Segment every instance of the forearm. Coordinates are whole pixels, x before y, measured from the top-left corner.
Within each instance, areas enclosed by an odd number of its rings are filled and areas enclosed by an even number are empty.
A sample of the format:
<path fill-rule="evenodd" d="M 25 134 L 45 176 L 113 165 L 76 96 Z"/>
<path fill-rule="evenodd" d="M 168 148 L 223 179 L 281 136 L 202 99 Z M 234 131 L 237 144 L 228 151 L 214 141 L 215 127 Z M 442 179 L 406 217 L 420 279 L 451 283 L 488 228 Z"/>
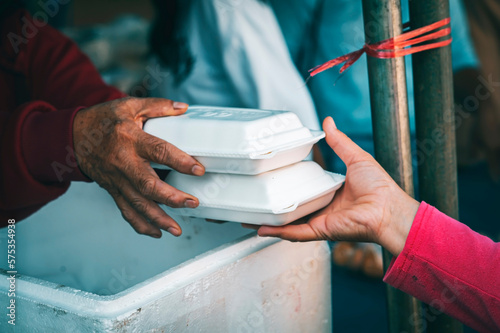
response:
<path fill-rule="evenodd" d="M 41 102 L 33 102 L 28 105 L 33 111 L 27 116 L 22 126 L 21 141 L 22 153 L 26 167 L 35 180 L 41 183 L 48 184 L 52 184 L 78 180 L 83 181 L 88 180 L 80 171 L 75 161 L 74 154 L 75 148 L 73 145 L 73 123 L 75 115 L 83 107 L 77 107 L 64 110 L 57 110 L 47 103 Z"/>
<path fill-rule="evenodd" d="M 10 218 L 22 219 L 35 211 L 48 202 L 56 198 L 65 192 L 71 180 L 84 180 L 76 165 L 67 156 L 69 151 L 73 150 L 72 137 L 72 120 L 77 108 L 68 110 L 57 110 L 49 104 L 41 101 L 35 101 L 24 105 L 11 112 L 8 117 L 2 118 L 1 141 L 1 148 L 2 163 L 0 167 L 0 176 L 2 180 L 2 186 L 0 192 L 0 213 Z M 60 170 L 66 170 L 62 175 Z"/>
<path fill-rule="evenodd" d="M 73 156 L 73 119 L 80 107 L 87 107 L 124 96 L 121 92 L 105 84 L 87 57 L 80 52 L 75 44 L 59 32 L 47 25 L 40 28 L 37 34 L 19 44 L 11 44 L 5 38 L 0 48 L 1 75 L 0 88 L 6 93 L 0 104 L 0 126 L 2 163 L 0 167 L 0 176 L 2 184 L 0 191 L 0 216 L 21 219 L 31 214 L 45 204 L 64 193 L 72 180 L 86 180 L 77 166 Z M 23 21 L 33 22 L 31 16 L 24 9 L 11 12 L 2 22 L 1 29 L 4 37 L 10 34 L 22 35 Z"/>
<path fill-rule="evenodd" d="M 431 206 L 422 203 L 417 213 L 406 242 L 404 249 L 398 257 L 394 259 L 383 280 L 389 284 L 458 319 L 471 327 L 483 332 L 496 331 L 500 330 L 500 287 L 497 280 L 500 275 L 500 245 L 495 243 L 488 238 L 477 234 L 466 226 L 441 213 Z"/>

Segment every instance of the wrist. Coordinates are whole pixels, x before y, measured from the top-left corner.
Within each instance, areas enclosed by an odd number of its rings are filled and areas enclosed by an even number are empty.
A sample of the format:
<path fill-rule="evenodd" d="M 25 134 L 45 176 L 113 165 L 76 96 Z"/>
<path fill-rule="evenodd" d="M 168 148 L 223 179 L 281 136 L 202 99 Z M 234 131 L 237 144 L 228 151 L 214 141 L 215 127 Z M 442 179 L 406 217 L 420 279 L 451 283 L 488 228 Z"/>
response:
<path fill-rule="evenodd" d="M 398 187 L 391 197 L 389 208 L 389 213 L 385 215 L 385 217 L 382 223 L 385 227 L 381 229 L 384 231 L 380 234 L 378 243 L 389 251 L 393 256 L 398 256 L 403 250 L 410 230 L 419 207 L 420 203 Z"/>

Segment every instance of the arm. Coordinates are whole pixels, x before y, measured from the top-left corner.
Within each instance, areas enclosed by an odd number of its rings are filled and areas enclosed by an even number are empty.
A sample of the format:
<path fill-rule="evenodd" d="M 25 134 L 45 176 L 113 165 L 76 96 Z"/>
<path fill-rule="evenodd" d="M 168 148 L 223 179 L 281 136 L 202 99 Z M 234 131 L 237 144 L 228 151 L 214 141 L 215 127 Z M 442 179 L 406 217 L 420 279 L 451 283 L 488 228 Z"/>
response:
<path fill-rule="evenodd" d="M 152 161 L 167 165 L 178 171 L 194 175 L 202 175 L 205 169 L 192 157 L 166 142 L 142 132 L 143 124 L 148 118 L 179 115 L 186 111 L 188 105 L 163 99 L 145 99 L 121 98 L 123 94 L 103 83 L 94 67 L 72 42 L 51 28 L 43 27 L 24 43 L 8 49 L 8 43 L 2 43 L 9 55 L 0 64 L 5 65 L 10 60 L 10 68 L 4 72 L 5 80 L 0 80 L 0 85 L 9 79 L 9 72 L 14 72 L 16 77 L 25 77 L 25 87 L 12 93 L 28 91 L 31 103 L 20 105 L 5 102 L 9 109 L 14 105 L 11 112 L 2 112 L 2 156 L 1 175 L 3 183 L 0 194 L 0 214 L 4 225 L 9 218 L 22 219 L 66 191 L 71 180 L 93 180 L 108 191 L 115 201 L 123 216 L 137 232 L 159 238 L 163 229 L 176 236 L 181 234 L 181 227 L 159 207 L 158 202 L 174 207 L 195 207 L 199 204 L 197 198 L 171 187 L 159 179 L 148 163 Z M 6 33 L 15 31 L 21 34 L 20 22 L 27 21 L 35 24 L 24 11 L 19 11 L 2 30 Z"/>
<path fill-rule="evenodd" d="M 126 96 L 114 88 L 107 86 L 101 79 L 97 71 L 86 56 L 82 54 L 74 43 L 54 29 L 39 22 L 34 22 L 27 11 L 20 9 L 3 19 L 1 28 L 0 87 L 6 94 L 5 99 L 0 103 L 1 111 L 1 142 L 2 164 L 0 168 L 2 183 L 0 194 L 0 224 L 4 225 L 8 218 L 22 219 L 65 192 L 72 180 L 90 180 L 82 174 L 74 161 L 73 148 L 73 121 L 77 112 L 84 107 Z"/>
<path fill-rule="evenodd" d="M 262 226 L 257 233 L 262 236 L 273 236 L 295 241 L 308 241 L 324 239 L 335 240 L 368 241 L 380 244 L 397 257 L 385 277 L 385 281 L 434 306 L 440 306 L 440 310 L 453 316 L 474 328 L 484 331 L 491 331 L 500 329 L 500 287 L 497 280 L 500 275 L 500 245 L 474 232 L 462 224 L 446 216 L 424 203 L 420 205 L 412 198 L 402 191 L 376 161 L 337 129 L 331 118 L 327 118 L 324 123 L 327 142 L 347 166 L 346 182 L 336 195 L 330 205 L 317 213 L 306 223 L 278 227 Z"/>
<path fill-rule="evenodd" d="M 482 332 L 496 331 L 500 330 L 500 244 L 496 244 L 492 240 L 473 231 L 466 226 L 445 215 L 426 203 L 422 203 L 415 218 L 403 251 L 391 264 L 384 278 L 385 282 L 414 296 L 437 309 L 459 319 L 470 327 Z M 426 315 L 430 321 L 436 314 L 432 308 Z"/>

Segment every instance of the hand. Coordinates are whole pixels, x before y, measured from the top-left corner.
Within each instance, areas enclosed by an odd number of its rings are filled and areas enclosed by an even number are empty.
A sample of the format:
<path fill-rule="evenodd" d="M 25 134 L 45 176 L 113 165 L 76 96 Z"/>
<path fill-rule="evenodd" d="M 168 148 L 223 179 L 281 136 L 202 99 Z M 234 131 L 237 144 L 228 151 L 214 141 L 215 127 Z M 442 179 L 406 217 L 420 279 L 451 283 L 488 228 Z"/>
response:
<path fill-rule="evenodd" d="M 180 172 L 200 176 L 204 174 L 204 167 L 192 157 L 170 144 L 146 133 L 142 130 L 144 122 L 149 118 L 180 115 L 186 111 L 187 104 L 161 99 L 124 98 L 81 110 L 75 116 L 73 127 L 73 135 L 76 159 L 82 172 L 110 193 L 124 217 L 137 232 L 157 238 L 161 237 L 161 228 L 176 236 L 182 233 L 180 226 L 158 206 L 157 202 L 174 207 L 183 207 L 196 208 L 199 203 L 197 198 L 172 187 L 160 180 L 150 165 L 150 161 L 167 165 Z"/>
<path fill-rule="evenodd" d="M 323 124 L 327 142 L 347 166 L 346 182 L 342 188 L 338 191 L 329 205 L 317 213 L 305 223 L 288 225 L 279 227 L 263 226 L 258 229 L 258 235 L 263 236 L 273 236 L 295 241 L 330 240 L 341 240 L 375 242 L 383 246 L 393 254 L 397 255 L 402 251 L 412 223 L 420 204 L 405 193 L 375 160 L 336 128 L 332 118 L 328 117 Z"/>

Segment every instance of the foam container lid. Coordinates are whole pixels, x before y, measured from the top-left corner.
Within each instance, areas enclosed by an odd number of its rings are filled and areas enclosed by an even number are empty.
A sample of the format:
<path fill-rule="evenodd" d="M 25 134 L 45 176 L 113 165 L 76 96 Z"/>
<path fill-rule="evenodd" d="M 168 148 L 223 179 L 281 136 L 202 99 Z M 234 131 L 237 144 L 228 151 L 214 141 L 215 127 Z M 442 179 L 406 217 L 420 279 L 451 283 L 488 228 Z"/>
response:
<path fill-rule="evenodd" d="M 144 131 L 168 142 L 198 159 L 209 172 L 257 174 L 303 160 L 309 153 L 313 144 L 322 139 L 325 135 L 323 131 L 312 131 L 302 125 L 297 115 L 288 111 L 275 111 L 251 109 L 194 106 L 189 108 L 185 114 L 178 116 L 155 118 L 148 120 L 144 126 Z M 240 159 L 255 160 L 274 159 L 272 162 L 262 163 L 257 162 L 243 164 Z M 153 167 L 166 168 L 155 163 Z"/>
<path fill-rule="evenodd" d="M 336 190 L 343 184 L 345 177 L 341 175 L 327 172 L 314 162 L 310 161 L 305 161 L 254 176 L 234 174 L 226 174 L 208 173 L 201 177 L 196 177 L 175 172 L 171 172 L 166 179 L 167 183 L 183 191 L 198 197 L 200 204 L 197 209 L 174 209 L 166 207 L 167 211 L 173 214 L 255 224 L 283 225 L 313 212 L 323 207 L 331 201 Z"/>

